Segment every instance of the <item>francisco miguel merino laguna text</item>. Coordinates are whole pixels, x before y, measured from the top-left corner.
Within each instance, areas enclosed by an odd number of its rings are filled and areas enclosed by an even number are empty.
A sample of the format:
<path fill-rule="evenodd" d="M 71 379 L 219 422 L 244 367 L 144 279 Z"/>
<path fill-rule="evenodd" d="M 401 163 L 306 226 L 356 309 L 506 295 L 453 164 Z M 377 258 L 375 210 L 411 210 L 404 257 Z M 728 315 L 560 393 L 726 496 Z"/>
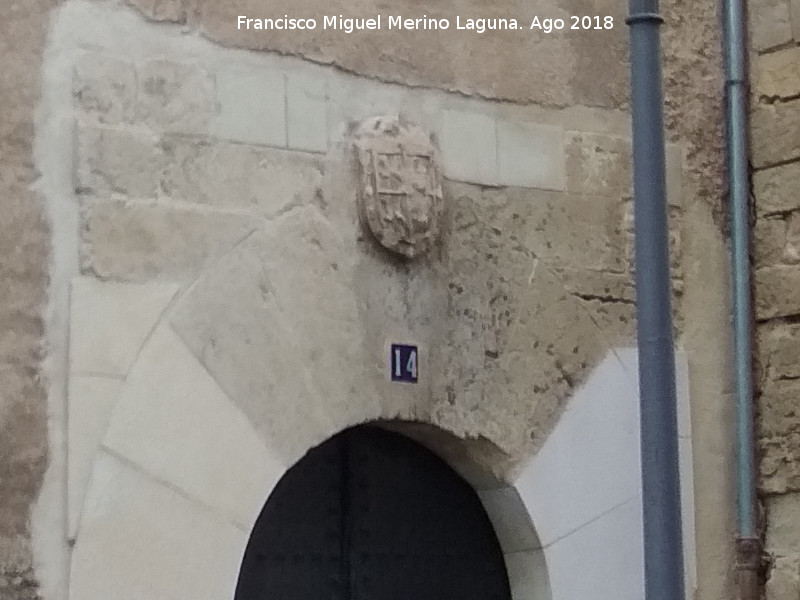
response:
<path fill-rule="evenodd" d="M 385 19 L 380 15 L 367 18 L 354 18 L 334 15 L 323 17 L 321 21 L 322 29 L 338 30 L 348 33 L 365 30 L 380 30 L 384 28 L 391 30 L 446 30 L 451 28 L 451 20 L 446 18 L 434 18 L 424 15 L 419 18 L 407 18 L 400 16 L 389 16 Z M 238 15 L 237 29 L 258 30 L 313 30 L 318 28 L 319 23 L 317 19 L 309 18 L 292 18 L 287 15 L 276 18 L 250 18 L 244 15 Z M 454 29 L 471 30 L 477 33 L 483 33 L 488 30 L 510 30 L 523 29 L 514 18 L 463 18 L 457 15 Z"/>

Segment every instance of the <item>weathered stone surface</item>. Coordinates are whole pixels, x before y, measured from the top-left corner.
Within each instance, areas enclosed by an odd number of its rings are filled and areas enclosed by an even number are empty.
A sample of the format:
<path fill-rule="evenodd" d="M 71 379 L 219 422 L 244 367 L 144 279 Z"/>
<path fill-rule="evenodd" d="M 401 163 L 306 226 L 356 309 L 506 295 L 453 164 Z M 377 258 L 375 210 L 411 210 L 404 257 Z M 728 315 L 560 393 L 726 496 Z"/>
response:
<path fill-rule="evenodd" d="M 438 151 L 431 141 L 431 135 L 418 126 L 405 123 L 396 117 L 374 117 L 361 124 L 354 142 L 358 157 L 358 194 L 359 210 L 363 223 L 382 246 L 406 258 L 414 258 L 430 251 L 439 240 L 445 207 L 442 189 L 442 177 Z"/>
<path fill-rule="evenodd" d="M 320 158 L 310 154 L 216 141 L 204 141 L 183 137 L 169 137 L 162 142 L 164 172 L 150 172 L 149 178 L 161 181 L 161 192 L 172 198 L 217 208 L 254 210 L 268 216 L 273 216 L 291 207 L 309 203 L 322 195 L 323 164 Z"/>
<path fill-rule="evenodd" d="M 83 55 L 74 70 L 73 91 L 78 107 L 102 123 L 114 124 L 133 121 L 136 96 L 136 72 L 132 64 L 93 52 Z"/>
<path fill-rule="evenodd" d="M 800 537 L 800 494 L 793 493 L 780 496 L 771 496 L 766 498 L 766 507 L 768 520 L 765 544 L 767 551 L 782 556 L 790 555 L 797 552 L 797 542 Z"/>
<path fill-rule="evenodd" d="M 771 100 L 790 98 L 800 96 L 800 47 L 796 46 L 758 56 L 753 66 L 756 82 L 755 91 L 757 95 L 766 97 Z"/>
<path fill-rule="evenodd" d="M 215 99 L 214 82 L 210 74 L 196 66 L 171 62 L 166 60 L 153 60 L 145 63 L 137 69 L 137 91 L 136 114 L 137 119 L 156 130 L 162 130 L 185 133 L 205 133 L 215 110 Z"/>
<path fill-rule="evenodd" d="M 792 28 L 793 36 L 795 41 L 800 41 L 800 0 L 791 0 L 791 14 Z"/>
<path fill-rule="evenodd" d="M 758 104 L 751 113 L 752 158 L 754 167 L 759 168 L 800 158 L 800 100 L 772 104 Z"/>
<path fill-rule="evenodd" d="M 137 281 L 162 278 L 173 279 L 192 278 L 208 260 L 219 256 L 231 248 L 256 227 L 250 219 L 244 216 L 219 213 L 204 213 L 155 205 L 131 203 L 120 201 L 105 202 L 85 201 L 81 206 L 80 258 L 82 271 L 103 278 Z"/>
<path fill-rule="evenodd" d="M 787 244 L 787 224 L 782 218 L 758 218 L 753 229 L 753 250 L 755 265 L 759 267 L 776 265 L 783 262 Z"/>
<path fill-rule="evenodd" d="M 159 186 L 159 175 L 167 165 L 167 159 L 162 149 L 158 147 L 157 137 L 139 132 L 91 126 L 77 126 L 77 161 L 76 190 L 80 193 L 103 197 L 107 197 L 114 193 L 121 194 L 135 198 L 153 198 L 157 195 Z"/>
<path fill-rule="evenodd" d="M 559 194 L 530 190 L 478 190 L 470 186 L 450 185 L 453 200 L 451 234 L 444 249 L 450 290 L 448 314 L 450 323 L 442 348 L 449 353 L 440 358 L 437 400 L 433 413 L 438 422 L 467 436 L 484 435 L 506 450 L 519 445 L 539 445 L 560 411 L 562 401 L 581 380 L 582 375 L 607 342 L 623 324 L 618 321 L 602 334 L 595 321 L 596 305 L 581 300 L 568 289 L 555 267 L 571 264 L 590 269 L 587 253 L 580 248 L 560 247 L 539 236 L 563 224 L 558 240 L 580 239 L 587 234 L 582 229 L 580 213 L 587 208 L 579 197 L 573 202 Z M 604 243 L 606 258 L 615 253 Z M 592 219 L 597 232 L 599 218 Z M 536 226 L 547 220 L 548 228 Z"/>
<path fill-rule="evenodd" d="M 792 40 L 792 26 L 789 5 L 790 0 L 759 0 L 747 3 L 751 42 L 755 50 L 764 50 L 787 43 Z"/>
<path fill-rule="evenodd" d="M 779 494 L 789 491 L 800 491 L 800 379 L 772 382 L 765 386 L 759 400 L 759 430 L 761 486 L 765 493 Z"/>
<path fill-rule="evenodd" d="M 786 245 L 784 249 L 783 260 L 789 264 L 800 264 L 800 212 L 794 212 L 786 219 Z"/>
<path fill-rule="evenodd" d="M 792 211 L 800 209 L 800 161 L 791 163 L 757 171 L 753 174 L 753 182 L 756 201 L 756 210 L 761 214 L 769 214 Z"/>
<path fill-rule="evenodd" d="M 765 594 L 766 600 L 797 600 L 800 596 L 800 555 L 796 554 L 788 557 L 783 557 L 776 559 L 765 586 Z"/>
<path fill-rule="evenodd" d="M 280 457 L 293 463 L 309 447 L 349 423 L 380 416 L 379 403 L 392 403 L 393 397 L 381 397 L 374 386 L 384 373 L 372 364 L 384 365 L 384 352 L 378 357 L 365 355 L 365 340 L 361 339 L 359 311 L 352 285 L 352 260 L 343 252 L 342 241 L 314 208 L 303 208 L 284 215 L 244 242 L 202 278 L 178 308 L 172 325 L 224 390 L 272 445 Z"/>
<path fill-rule="evenodd" d="M 201 4 L 191 0 L 167 0 L 168 5 L 185 7 L 189 23 L 222 44 L 303 56 L 318 62 L 340 66 L 346 70 L 389 81 L 451 89 L 462 92 L 550 105 L 583 104 L 593 106 L 620 105 L 626 97 L 626 71 L 621 67 L 625 62 L 624 8 L 610 0 L 602 0 L 594 4 L 592 14 L 612 16 L 614 27 L 601 31 L 571 32 L 583 34 L 558 38 L 538 30 L 527 30 L 534 15 L 568 18 L 571 9 L 556 0 L 548 0 L 530 8 L 516 0 L 503 0 L 479 10 L 481 17 L 518 18 L 523 31 L 490 31 L 480 34 L 455 30 L 455 15 L 475 14 L 473 5 L 463 1 L 451 6 L 424 7 L 427 17 L 451 19 L 449 30 L 364 31 L 358 32 L 358 45 L 340 30 L 318 28 L 314 31 L 273 31 L 267 36 L 264 31 L 238 29 L 237 15 L 264 15 L 263 0 L 248 0 L 233 7 Z M 302 13 L 321 22 L 324 15 L 375 15 L 385 6 L 375 0 L 351 0 L 325 4 L 306 0 L 300 4 L 283 0 L 270 6 L 270 13 L 277 15 Z M 404 0 L 392 7 L 393 15 L 423 16 L 414 0 Z M 134 4 L 147 11 L 153 0 L 130 0 Z M 537 56 L 539 60 L 532 62 L 524 57 Z M 602 44 L 603 52 L 597 52 L 597 44 Z M 509 45 L 516 51 L 508 53 Z"/>
<path fill-rule="evenodd" d="M 630 195 L 632 182 L 631 159 L 631 144 L 629 139 L 625 138 L 591 133 L 569 132 L 566 137 L 567 173 L 567 190 L 578 193 L 611 195 L 617 197 Z"/>
<path fill-rule="evenodd" d="M 782 324 L 774 328 L 761 330 L 759 349 L 766 371 L 765 375 L 770 379 L 785 379 L 800 378 L 800 325 L 786 325 Z"/>
<path fill-rule="evenodd" d="M 755 311 L 757 319 L 763 319 L 800 314 L 800 266 L 776 266 L 762 268 L 755 271 Z"/>

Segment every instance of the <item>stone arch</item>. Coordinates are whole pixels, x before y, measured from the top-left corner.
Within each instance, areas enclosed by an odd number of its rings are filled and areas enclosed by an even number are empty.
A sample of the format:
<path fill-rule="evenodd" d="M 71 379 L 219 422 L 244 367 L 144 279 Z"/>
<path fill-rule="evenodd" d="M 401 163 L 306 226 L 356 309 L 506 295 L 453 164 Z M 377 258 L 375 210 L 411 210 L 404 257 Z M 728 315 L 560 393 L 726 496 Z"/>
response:
<path fill-rule="evenodd" d="M 94 460 L 73 549 L 70 600 L 87 600 L 110 597 L 124 600 L 145 597 L 174 600 L 231 598 L 240 562 L 252 525 L 268 494 L 295 459 L 282 457 L 227 395 L 168 323 L 163 318 L 148 336 L 116 398 L 110 422 Z M 635 599 L 641 592 L 641 532 L 638 472 L 638 403 L 635 351 L 619 349 L 605 358 L 570 402 L 565 413 L 539 452 L 506 481 L 499 480 L 481 462 L 492 455 L 486 440 L 468 440 L 427 423 L 399 422 L 385 414 L 383 426 L 398 430 L 437 452 L 477 489 L 502 543 L 514 600 L 594 598 Z M 686 411 L 681 419 L 683 459 L 689 458 Z M 381 417 L 344 418 L 350 425 Z M 596 572 L 609 574 L 598 582 Z M 547 580 L 548 588 L 536 587 Z M 686 394 L 681 387 L 684 410 Z"/>

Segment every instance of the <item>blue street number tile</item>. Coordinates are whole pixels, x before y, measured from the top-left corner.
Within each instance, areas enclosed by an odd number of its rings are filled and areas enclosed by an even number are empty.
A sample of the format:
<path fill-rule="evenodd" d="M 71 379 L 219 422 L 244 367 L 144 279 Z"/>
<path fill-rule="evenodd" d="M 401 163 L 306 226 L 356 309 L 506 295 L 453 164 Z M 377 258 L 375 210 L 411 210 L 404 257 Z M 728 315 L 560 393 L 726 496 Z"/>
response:
<path fill-rule="evenodd" d="M 391 380 L 400 382 L 417 383 L 418 379 L 418 350 L 417 346 L 404 344 L 392 344 L 390 352 L 390 368 Z"/>

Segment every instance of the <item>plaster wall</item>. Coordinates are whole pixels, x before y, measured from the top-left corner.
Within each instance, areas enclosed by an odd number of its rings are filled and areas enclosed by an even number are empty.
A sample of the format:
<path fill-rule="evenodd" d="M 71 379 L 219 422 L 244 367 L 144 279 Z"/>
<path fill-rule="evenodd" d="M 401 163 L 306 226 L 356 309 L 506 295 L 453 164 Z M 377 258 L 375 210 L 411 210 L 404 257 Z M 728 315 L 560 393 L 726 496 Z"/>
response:
<path fill-rule="evenodd" d="M 162 318 L 257 431 L 287 461 L 357 417 L 402 417 L 428 421 L 469 440 L 469 460 L 498 479 L 514 480 L 553 431 L 566 404 L 609 350 L 632 341 L 628 117 L 625 110 L 624 30 L 620 24 L 597 53 L 598 37 L 530 38 L 516 56 L 507 54 L 502 38 L 366 38 L 357 53 L 346 38 L 292 40 L 238 36 L 222 7 L 159 2 L 138 6 L 150 20 L 183 22 L 185 26 L 151 24 L 112 3 L 73 3 L 47 16 L 25 7 L 26 25 L 50 36 L 42 72 L 42 102 L 38 111 L 35 192 L 46 201 L 52 230 L 48 330 L 49 441 L 45 444 L 43 399 L 32 386 L 19 400 L 35 429 L 26 434 L 16 422 L 9 456 L 25 457 L 31 468 L 9 460 L 21 491 L 6 504 L 15 532 L 10 593 L 33 595 L 38 578 L 44 597 L 65 597 L 70 575 L 64 539 L 75 540 L 92 461 L 141 346 Z M 674 224 L 676 308 L 688 353 L 698 479 L 698 564 L 705 567 L 697 583 L 697 598 L 725 598 L 730 581 L 729 510 L 705 508 L 729 491 L 725 353 L 724 246 L 713 217 L 714 168 L 713 94 L 674 75 L 690 64 L 707 84 L 715 79 L 713 50 L 703 59 L 674 51 L 667 62 L 670 133 L 670 191 Z M 391 264 L 362 234 L 355 215 L 349 150 L 351 125 L 372 115 L 398 112 L 430 130 L 441 148 L 451 209 L 442 248 L 413 269 Z M 383 344 L 400 336 L 414 337 L 431 359 L 417 393 L 399 392 L 384 381 Z M 258 401 L 267 389 L 272 399 L 339 397 L 339 403 L 308 414 L 289 404 L 278 407 L 299 432 L 296 440 L 280 431 Z M 255 364 L 252 357 L 280 336 L 310 341 L 271 350 L 273 363 L 311 364 L 291 390 Z M 691 24 L 676 19 L 666 38 L 666 47 L 709 48 L 708 17 Z M 27 306 L 41 316 L 44 258 L 21 268 L 20 286 L 33 285 Z M 50 465 L 32 522 L 39 563 L 34 578 L 26 513 L 37 492 L 47 447 Z M 22 174 L 33 181 L 32 126 L 21 135 Z M 323 335 L 307 315 L 320 315 L 348 326 L 339 336 Z M 339 344 L 338 362 L 323 364 L 312 350 Z M 32 54 L 18 63 L 37 66 L 44 42 L 32 35 Z M 36 382 L 40 356 L 32 354 L 22 382 Z M 203 35 L 223 44 L 278 52 L 234 52 L 202 40 Z M 346 372 L 353 365 L 366 365 L 348 381 L 334 380 L 323 373 Z M 289 264 L 313 268 L 313 280 L 291 277 Z M 616 66 L 603 81 L 596 78 L 600 56 Z M 37 344 L 43 334 L 39 315 L 26 335 Z M 262 300 L 226 310 L 231 297 Z M 12 98 L 24 124 L 31 106 Z M 247 103 L 240 90 L 257 90 L 260 103 Z M 527 51 L 542 58 L 532 79 Z M 497 74 L 498 53 L 508 58 L 507 69 Z M 297 54 L 328 68 L 277 54 Z M 23 210 L 41 210 L 42 203 L 32 199 Z M 678 3 L 666 7 L 668 17 L 681 13 Z M 560 16 L 559 5 L 536 6 Z M 265 181 L 253 181 L 251 174 L 264 171 Z M 689 105 L 692 117 L 675 119 Z M 37 93 L 35 77 L 25 87 Z M 237 347 L 243 335 L 252 347 Z"/>

